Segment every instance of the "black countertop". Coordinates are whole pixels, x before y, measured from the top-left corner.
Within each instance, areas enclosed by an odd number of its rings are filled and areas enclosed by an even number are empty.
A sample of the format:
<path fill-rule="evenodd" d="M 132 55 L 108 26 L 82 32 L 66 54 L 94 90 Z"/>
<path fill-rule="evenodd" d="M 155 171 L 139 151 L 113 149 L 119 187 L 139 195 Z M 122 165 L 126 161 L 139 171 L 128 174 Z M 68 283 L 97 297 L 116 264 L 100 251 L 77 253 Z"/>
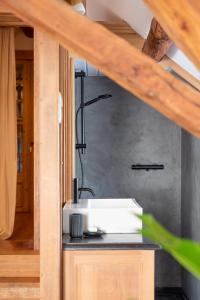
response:
<path fill-rule="evenodd" d="M 64 233 L 63 238 L 63 250 L 138 250 L 156 250 L 160 249 L 160 247 L 152 242 L 143 237 L 139 234 L 106 234 L 104 235 L 100 238 L 91 238 L 75 239 L 71 239 L 69 235 Z"/>

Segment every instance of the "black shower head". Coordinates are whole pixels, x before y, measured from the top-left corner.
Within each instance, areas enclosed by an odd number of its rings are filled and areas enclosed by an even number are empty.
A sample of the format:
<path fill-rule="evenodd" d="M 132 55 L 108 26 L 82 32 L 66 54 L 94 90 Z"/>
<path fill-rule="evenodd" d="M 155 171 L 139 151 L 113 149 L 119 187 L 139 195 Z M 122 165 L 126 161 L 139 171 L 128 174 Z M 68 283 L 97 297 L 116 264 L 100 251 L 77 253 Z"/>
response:
<path fill-rule="evenodd" d="M 113 96 L 110 94 L 102 94 L 104 95 L 99 95 L 98 97 L 88 101 L 84 103 L 84 106 L 88 106 L 101 100 L 110 98 Z"/>

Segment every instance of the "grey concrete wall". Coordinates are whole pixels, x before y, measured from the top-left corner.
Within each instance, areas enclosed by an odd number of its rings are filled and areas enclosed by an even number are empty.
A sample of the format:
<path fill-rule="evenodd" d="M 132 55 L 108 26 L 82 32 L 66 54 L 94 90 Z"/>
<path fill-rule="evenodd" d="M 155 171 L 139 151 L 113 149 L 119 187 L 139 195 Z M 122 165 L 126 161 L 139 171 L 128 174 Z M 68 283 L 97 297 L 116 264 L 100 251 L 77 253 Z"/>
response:
<path fill-rule="evenodd" d="M 183 130 L 182 135 L 182 205 L 181 209 L 182 213 L 182 233 L 183 237 L 189 238 L 200 242 L 200 140 L 192 136 Z M 200 281 L 196 279 L 190 274 L 183 270 L 182 275 L 182 279 L 183 287 L 190 300 L 200 300 Z"/>
<path fill-rule="evenodd" d="M 100 94 L 107 93 L 111 93 L 114 97 L 110 100 L 104 100 L 86 108 L 86 130 L 87 150 L 84 158 L 85 172 L 85 185 L 94 188 L 97 198 L 106 197 L 134 197 L 144 209 L 145 212 L 151 213 L 169 229 L 176 234 L 180 234 L 181 210 L 181 133 L 180 128 L 108 79 L 104 77 L 88 77 L 85 81 L 85 98 L 88 100 L 93 98 Z M 168 255 L 161 250 L 156 256 L 156 282 L 157 286 L 180 286 L 180 268 L 176 262 Z M 165 166 L 165 170 L 157 171 L 132 171 L 130 166 L 134 163 L 163 163 Z M 77 80 L 76 89 L 77 101 L 79 101 L 80 84 Z M 77 173 L 80 177 L 79 165 L 77 161 Z M 92 197 L 84 193 L 83 197 Z"/>

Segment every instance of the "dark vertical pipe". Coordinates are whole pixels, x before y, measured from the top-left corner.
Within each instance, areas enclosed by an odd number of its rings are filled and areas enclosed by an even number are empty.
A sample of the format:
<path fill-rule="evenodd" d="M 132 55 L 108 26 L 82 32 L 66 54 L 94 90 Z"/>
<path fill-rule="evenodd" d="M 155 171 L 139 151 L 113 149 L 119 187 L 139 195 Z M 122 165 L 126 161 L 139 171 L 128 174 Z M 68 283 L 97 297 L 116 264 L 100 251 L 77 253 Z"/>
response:
<path fill-rule="evenodd" d="M 76 178 L 74 178 L 74 183 L 73 181 L 74 185 L 74 204 L 77 204 L 78 202 L 78 179 Z"/>
<path fill-rule="evenodd" d="M 84 76 L 81 76 L 81 143 L 82 145 L 85 144 L 85 122 L 84 105 Z M 81 150 L 82 155 L 83 154 L 85 154 L 85 150 L 83 147 Z"/>

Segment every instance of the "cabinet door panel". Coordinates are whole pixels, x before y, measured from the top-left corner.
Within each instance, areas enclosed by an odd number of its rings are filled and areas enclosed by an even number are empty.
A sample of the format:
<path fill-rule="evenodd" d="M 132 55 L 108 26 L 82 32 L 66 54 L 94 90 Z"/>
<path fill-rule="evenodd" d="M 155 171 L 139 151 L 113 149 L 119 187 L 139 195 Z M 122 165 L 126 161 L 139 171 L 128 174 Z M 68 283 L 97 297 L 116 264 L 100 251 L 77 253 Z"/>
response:
<path fill-rule="evenodd" d="M 73 251 L 64 251 L 64 290 L 65 300 L 148 300 L 154 300 L 154 251 Z"/>

